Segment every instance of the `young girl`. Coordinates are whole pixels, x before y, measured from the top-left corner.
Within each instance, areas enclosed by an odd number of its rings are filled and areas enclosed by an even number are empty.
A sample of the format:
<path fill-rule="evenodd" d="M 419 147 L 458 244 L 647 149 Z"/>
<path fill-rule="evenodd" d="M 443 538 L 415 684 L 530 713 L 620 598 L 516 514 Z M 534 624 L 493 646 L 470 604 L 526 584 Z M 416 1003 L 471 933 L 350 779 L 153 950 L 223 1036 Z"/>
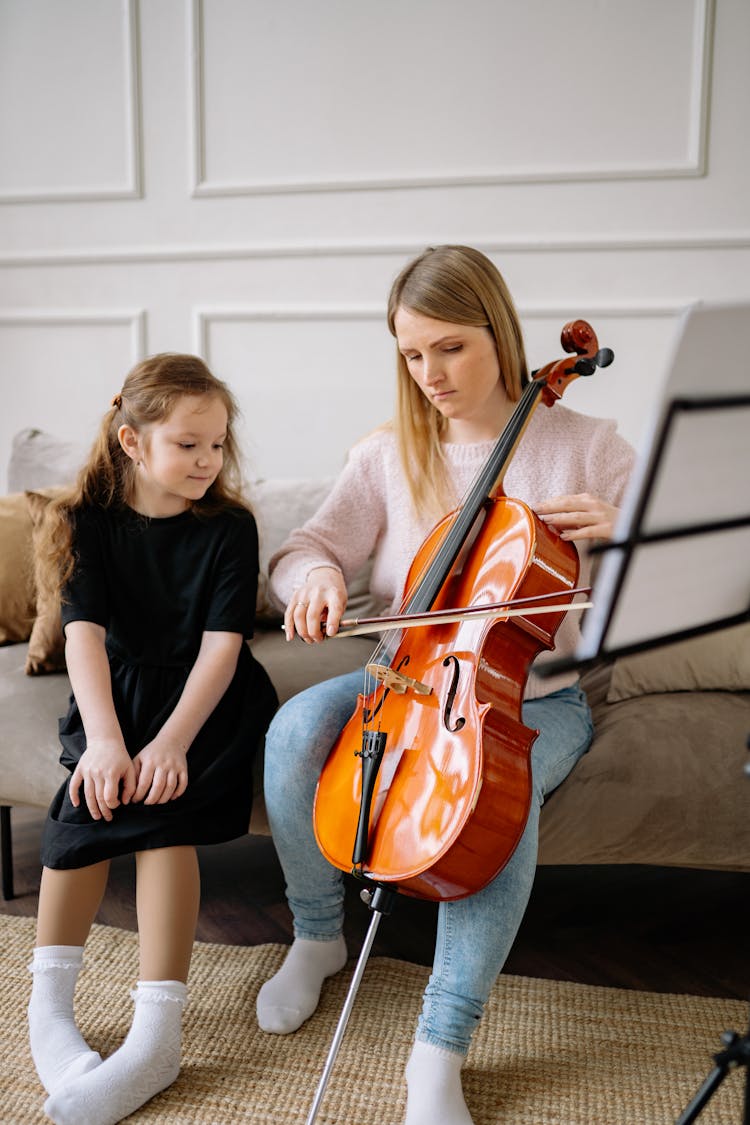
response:
<path fill-rule="evenodd" d="M 107 1125 L 121 1120 L 173 1081 L 179 1072 L 182 1012 L 199 904 L 199 874 L 195 845 L 231 840 L 247 832 L 251 802 L 253 753 L 277 703 L 270 681 L 243 641 L 253 633 L 259 545 L 254 518 L 241 499 L 237 451 L 232 430 L 237 408 L 230 392 L 197 357 L 163 353 L 141 362 L 131 371 L 104 418 L 90 457 L 72 492 L 50 506 L 43 551 L 49 584 L 60 590 L 67 664 L 72 686 L 71 707 L 60 725 L 62 761 L 73 774 L 54 797 L 44 829 L 38 923 L 29 1014 L 31 1051 L 40 1078 L 49 1094 L 44 1111 L 59 1125 Z M 111 857 L 135 852 L 140 961 L 133 1024 L 122 1046 L 105 1061 L 87 1046 L 73 1019 L 73 996 L 85 942 L 105 890 Z"/>
<path fill-rule="evenodd" d="M 486 462 L 528 379 L 520 325 L 505 283 L 492 262 L 471 247 L 445 246 L 428 250 L 406 266 L 392 286 L 387 321 L 397 343 L 398 397 L 394 422 L 355 445 L 336 485 L 319 511 L 271 560 L 271 590 L 286 607 L 286 633 L 316 644 L 336 632 L 347 600 L 346 583 L 374 551 L 372 592 L 394 612 L 400 604 L 409 566 L 428 531 L 443 514 L 456 506 Z M 527 903 L 535 871 L 539 811 L 546 794 L 563 781 L 590 743 L 592 728 L 588 704 L 573 672 L 544 679 L 531 670 L 526 687 L 522 721 L 539 732 L 532 751 L 533 792 L 527 824 L 515 852 L 497 877 L 475 895 L 440 904 L 435 959 L 406 1073 L 408 1092 L 406 1125 L 470 1125 L 472 1119 L 463 1095 L 460 1072 L 486 999 L 511 947 Z M 359 671 L 318 685 L 288 701 L 275 717 L 266 738 L 265 783 L 268 818 L 286 876 L 296 938 L 280 971 L 261 988 L 256 1005 L 260 1027 L 271 1033 L 291 1033 L 315 1012 L 323 981 L 345 964 L 342 876 L 317 851 L 311 817 L 317 777 L 343 725 L 353 713 L 363 677 Z M 633 452 L 611 424 L 558 406 L 537 408 L 514 455 L 504 481 L 506 494 L 524 500 L 567 539 L 579 543 L 611 536 Z M 557 656 L 573 652 L 579 632 L 576 614 L 569 614 L 556 632 Z M 591 564 L 584 552 L 579 583 L 587 586 Z"/>

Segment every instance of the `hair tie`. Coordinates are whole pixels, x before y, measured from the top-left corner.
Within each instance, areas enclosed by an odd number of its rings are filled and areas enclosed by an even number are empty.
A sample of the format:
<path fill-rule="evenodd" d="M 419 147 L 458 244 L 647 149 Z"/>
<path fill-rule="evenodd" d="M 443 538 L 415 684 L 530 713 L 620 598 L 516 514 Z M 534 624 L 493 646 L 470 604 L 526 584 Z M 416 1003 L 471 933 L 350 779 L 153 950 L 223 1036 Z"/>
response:
<path fill-rule="evenodd" d="M 116 409 L 120 410 L 122 406 L 122 395 L 118 393 L 113 398 L 111 402 L 111 406 Z"/>

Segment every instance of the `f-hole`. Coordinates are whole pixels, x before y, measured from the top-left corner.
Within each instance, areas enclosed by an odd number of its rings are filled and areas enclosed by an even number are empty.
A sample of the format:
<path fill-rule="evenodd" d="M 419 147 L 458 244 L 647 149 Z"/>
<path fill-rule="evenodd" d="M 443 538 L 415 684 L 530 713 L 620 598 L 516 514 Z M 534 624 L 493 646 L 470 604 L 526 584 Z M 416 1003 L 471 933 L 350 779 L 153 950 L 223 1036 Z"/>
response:
<path fill-rule="evenodd" d="M 373 720 L 383 706 L 391 688 L 385 688 L 376 707 L 371 712 L 367 709 L 363 709 L 363 725 L 368 724 Z M 411 658 L 407 653 L 398 665 L 396 671 L 399 671 L 408 665 Z"/>
<path fill-rule="evenodd" d="M 454 725 L 452 725 L 452 710 L 458 685 L 460 667 L 458 659 L 454 656 L 449 656 L 444 659 L 443 664 L 444 667 L 453 667 L 452 678 L 445 705 L 443 712 L 443 722 L 446 729 L 452 733 L 457 732 L 462 729 L 466 721 L 464 717 L 457 718 Z"/>

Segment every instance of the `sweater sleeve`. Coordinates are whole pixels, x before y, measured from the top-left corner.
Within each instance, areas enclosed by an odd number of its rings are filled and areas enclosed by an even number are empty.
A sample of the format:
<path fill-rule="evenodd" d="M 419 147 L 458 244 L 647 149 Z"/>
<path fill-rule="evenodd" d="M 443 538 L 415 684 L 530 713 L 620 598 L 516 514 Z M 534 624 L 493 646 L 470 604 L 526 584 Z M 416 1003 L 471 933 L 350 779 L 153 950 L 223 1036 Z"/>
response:
<path fill-rule="evenodd" d="M 341 572 L 347 586 L 371 554 L 385 527 L 386 517 L 386 502 L 381 460 L 377 453 L 379 446 L 377 440 L 365 439 L 350 451 L 345 465 L 329 494 L 315 514 L 300 528 L 293 531 L 283 545 L 272 557 L 269 563 L 269 585 L 272 598 L 278 607 L 284 609 L 294 590 L 305 581 L 311 570 L 321 566 L 332 566 Z"/>
<path fill-rule="evenodd" d="M 593 430 L 586 458 L 586 473 L 588 484 L 588 490 L 617 507 L 621 506 L 626 487 L 634 465 L 635 455 L 633 447 L 617 432 L 616 421 L 606 420 Z"/>

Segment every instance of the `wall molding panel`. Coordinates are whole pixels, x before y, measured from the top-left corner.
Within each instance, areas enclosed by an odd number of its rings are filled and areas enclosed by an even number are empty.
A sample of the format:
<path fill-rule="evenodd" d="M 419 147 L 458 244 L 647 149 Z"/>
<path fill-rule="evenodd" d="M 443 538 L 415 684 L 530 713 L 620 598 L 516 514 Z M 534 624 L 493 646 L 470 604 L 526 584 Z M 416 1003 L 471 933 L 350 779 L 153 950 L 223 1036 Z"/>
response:
<path fill-rule="evenodd" d="M 9 309 L 0 309 L 0 327 L 25 326 L 49 327 L 56 326 L 66 327 L 105 326 L 126 326 L 129 330 L 131 363 L 135 364 L 146 355 L 147 323 L 147 315 L 145 309 L 128 310 L 120 309 L 45 309 L 25 308 Z"/>
<path fill-rule="evenodd" d="M 3 359 L 0 377 L 5 405 L 0 421 L 0 490 L 7 488 L 5 473 L 14 436 L 22 430 L 33 428 L 52 434 L 61 439 L 88 448 L 115 392 L 121 387 L 125 373 L 146 353 L 146 310 L 133 308 L 38 308 L 0 308 L 0 337 Z"/>
<path fill-rule="evenodd" d="M 352 192 L 381 190 L 499 185 L 557 184 L 695 177 L 705 175 L 709 121 L 715 0 L 696 0 L 684 5 L 685 18 L 691 21 L 690 70 L 685 112 L 683 155 L 657 159 L 653 157 L 568 163 L 563 161 L 553 162 L 544 167 L 521 162 L 517 167 L 496 167 L 490 170 L 464 168 L 460 173 L 450 174 L 433 171 L 408 175 L 381 174 L 369 175 L 266 177 L 253 178 L 212 176 L 208 167 L 207 140 L 210 131 L 207 110 L 206 22 L 211 0 L 190 0 L 191 11 L 189 48 L 191 87 L 191 193 L 197 197 L 348 191 Z M 574 59 L 577 37 L 566 51 L 564 43 L 559 48 L 556 59 Z M 561 74 L 574 75 L 575 61 L 561 64 Z M 273 132 L 273 118 L 262 127 Z M 595 138 L 585 138 L 589 145 Z M 576 153 L 583 146 L 575 144 Z"/>
<path fill-rule="evenodd" d="M 372 305 L 364 307 L 333 305 L 329 306 L 309 305 L 283 306 L 240 305 L 221 307 L 196 307 L 193 311 L 193 338 L 195 351 L 208 362 L 210 354 L 209 334 L 212 325 L 224 323 L 266 323 L 281 322 L 292 323 L 349 321 L 382 322 L 385 311 L 383 306 Z"/>
<path fill-rule="evenodd" d="M 51 249 L 0 253 L 0 269 L 139 263 L 153 263 L 279 259 L 395 256 L 407 258 L 420 252 L 425 246 L 425 240 L 363 242 L 352 240 L 338 242 L 324 240 L 315 242 L 257 243 L 108 246 L 59 250 Z M 468 238 L 467 242 L 491 254 L 552 254 L 637 252 L 745 250 L 750 249 L 750 231 L 670 234 L 637 234 L 622 236 L 538 238 Z"/>
<path fill-rule="evenodd" d="M 235 390 L 243 418 L 242 439 L 261 475 L 329 474 L 336 471 L 345 450 L 392 414 L 395 371 L 394 346 L 385 326 L 385 307 L 375 304 L 333 303 L 326 305 L 311 302 L 290 304 L 196 305 L 193 310 L 193 349 Z M 597 378 L 577 380 L 566 396 L 566 404 L 585 413 L 618 418 L 623 434 L 636 443 L 652 403 L 657 402 L 659 387 L 658 371 L 664 367 L 684 304 L 677 300 L 650 303 L 610 301 L 572 305 L 555 302 L 522 302 L 519 306 L 531 369 L 563 354 L 559 332 L 566 321 L 582 315 L 593 323 L 602 346 L 613 347 L 618 362 Z M 331 394 L 339 387 L 334 443 L 288 444 L 289 433 L 331 431 Z M 281 411 L 278 432 L 272 425 L 276 410 Z M 326 341 L 338 341 L 338 347 L 331 352 Z M 337 326 L 329 334 L 326 324 Z"/>
<path fill-rule="evenodd" d="M 121 183 L 111 185 L 83 182 L 79 184 L 66 183 L 53 186 L 38 184 L 0 186 L 0 204 L 109 201 L 113 200 L 141 198 L 143 179 L 143 153 L 141 129 L 140 50 L 138 0 L 118 0 L 120 11 L 121 41 L 124 84 L 122 95 L 123 130 L 125 143 L 124 162 L 124 175 Z M 95 91 L 101 97 L 102 91 Z"/>
<path fill-rule="evenodd" d="M 520 312 L 531 368 L 561 354 L 560 329 L 567 320 L 585 316 L 618 359 L 600 379 L 578 380 L 565 400 L 572 408 L 617 419 L 621 432 L 635 442 L 654 401 L 684 307 L 693 302 L 750 301 L 750 145 L 743 144 L 750 109 L 749 0 L 471 0 L 383 0 L 376 4 L 326 0 L 0 0 L 0 330 L 8 411 L 0 421 L 0 474 L 12 430 L 35 425 L 81 440 L 129 366 L 153 351 L 191 351 L 204 356 L 238 394 L 256 476 L 334 473 L 349 445 L 392 411 L 394 343 L 385 324 L 387 290 L 400 268 L 428 245 L 464 242 L 488 253 L 505 275 Z"/>
<path fill-rule="evenodd" d="M 362 306 L 340 305 L 256 305 L 200 306 L 193 309 L 193 337 L 196 345 L 202 344 L 211 325 L 216 323 L 297 322 L 357 321 L 382 321 L 385 314 L 385 303 Z M 686 307 L 680 300 L 658 303 L 586 302 L 587 314 L 619 319 L 668 318 L 677 316 Z M 516 307 L 521 319 L 542 319 L 578 316 L 578 306 L 572 300 L 570 304 L 545 303 L 539 304 L 518 303 Z"/>

